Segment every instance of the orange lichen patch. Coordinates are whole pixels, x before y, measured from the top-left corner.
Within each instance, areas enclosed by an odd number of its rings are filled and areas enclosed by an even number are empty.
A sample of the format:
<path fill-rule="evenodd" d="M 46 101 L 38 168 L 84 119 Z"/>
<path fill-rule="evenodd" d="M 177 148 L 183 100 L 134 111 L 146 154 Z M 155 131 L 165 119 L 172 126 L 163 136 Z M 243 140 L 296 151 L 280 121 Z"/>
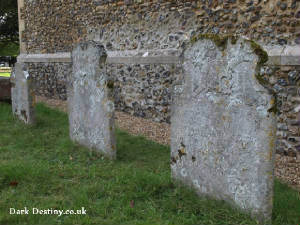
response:
<path fill-rule="evenodd" d="M 275 98 L 272 98 L 270 102 L 271 105 L 274 105 L 275 103 Z"/>
<path fill-rule="evenodd" d="M 178 149 L 178 154 L 180 158 L 185 155 L 186 155 L 185 149 L 182 147 L 179 151 Z"/>
<path fill-rule="evenodd" d="M 275 115 L 278 111 L 277 104 L 277 95 L 274 93 L 273 92 L 273 97 L 270 102 L 271 106 L 272 107 L 268 109 L 268 112 L 273 112 Z"/>
<path fill-rule="evenodd" d="M 227 117 L 223 115 L 221 118 L 224 122 L 225 121 L 227 120 Z"/>
<path fill-rule="evenodd" d="M 35 106 L 36 104 L 36 96 L 33 90 L 32 91 L 31 89 L 30 94 L 32 98 L 32 106 Z"/>
<path fill-rule="evenodd" d="M 268 135 L 270 137 L 269 148 L 268 158 L 267 159 L 271 161 L 273 157 L 273 153 L 275 146 L 276 135 L 274 130 L 271 127 Z"/>
<path fill-rule="evenodd" d="M 273 155 L 273 151 L 271 150 L 269 151 L 268 160 L 270 160 L 271 162 Z"/>

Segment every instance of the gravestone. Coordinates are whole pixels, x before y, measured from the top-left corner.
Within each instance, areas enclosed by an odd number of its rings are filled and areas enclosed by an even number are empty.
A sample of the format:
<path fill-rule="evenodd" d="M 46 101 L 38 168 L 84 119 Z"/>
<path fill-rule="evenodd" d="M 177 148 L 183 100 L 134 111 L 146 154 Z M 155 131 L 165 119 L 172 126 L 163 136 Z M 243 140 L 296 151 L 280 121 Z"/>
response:
<path fill-rule="evenodd" d="M 33 83 L 32 78 L 26 69 L 25 64 L 19 63 L 15 63 L 13 71 L 11 75 L 11 91 L 12 107 L 12 111 L 14 115 L 15 115 L 26 124 L 33 124 L 35 121 L 35 112 L 34 108 L 35 102 L 35 96 Z"/>
<path fill-rule="evenodd" d="M 0 73 L 0 101 L 10 101 L 11 99 L 11 88 L 10 77 L 2 77 Z"/>
<path fill-rule="evenodd" d="M 274 107 L 275 98 L 261 85 L 256 77 L 259 66 L 264 60 L 261 56 L 265 56 L 263 51 L 255 43 L 241 39 L 237 40 L 217 39 L 216 41 L 200 36 L 187 46 L 182 56 L 183 64 L 183 82 L 174 87 L 174 105 L 172 110 L 171 127 L 171 169 L 173 178 L 194 188 L 198 194 L 224 200 L 250 213 L 256 218 L 265 221 L 271 219 L 273 189 L 274 149 L 276 128 L 275 115 L 271 112 Z"/>
<path fill-rule="evenodd" d="M 70 136 L 72 140 L 84 146 L 98 151 L 112 160 L 116 158 L 116 150 L 114 128 L 114 105 L 112 97 L 112 92 L 113 84 L 106 73 L 106 61 L 107 55 L 103 46 L 91 41 L 88 42 L 80 43 L 72 50 L 72 75 L 70 78 L 70 85 L 68 88 L 68 106 L 69 116 Z"/>

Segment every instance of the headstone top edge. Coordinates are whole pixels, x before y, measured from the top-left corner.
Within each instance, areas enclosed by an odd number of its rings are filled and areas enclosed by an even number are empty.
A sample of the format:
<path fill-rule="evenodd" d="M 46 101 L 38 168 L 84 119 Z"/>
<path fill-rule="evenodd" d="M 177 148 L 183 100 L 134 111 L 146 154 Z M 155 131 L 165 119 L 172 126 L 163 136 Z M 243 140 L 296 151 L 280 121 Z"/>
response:
<path fill-rule="evenodd" d="M 253 40 L 247 38 L 239 35 L 231 34 L 220 35 L 211 33 L 203 33 L 205 34 L 201 34 L 195 35 L 191 38 L 189 43 L 183 50 L 183 52 L 196 43 L 201 40 L 208 40 L 212 41 L 215 45 L 221 49 L 222 51 L 226 49 L 226 47 L 227 47 L 229 40 L 232 45 L 234 45 L 240 41 L 243 41 L 249 44 L 254 53 L 258 56 L 259 60 L 258 63 L 262 65 L 268 61 L 268 54 L 266 50 L 259 44 Z"/>

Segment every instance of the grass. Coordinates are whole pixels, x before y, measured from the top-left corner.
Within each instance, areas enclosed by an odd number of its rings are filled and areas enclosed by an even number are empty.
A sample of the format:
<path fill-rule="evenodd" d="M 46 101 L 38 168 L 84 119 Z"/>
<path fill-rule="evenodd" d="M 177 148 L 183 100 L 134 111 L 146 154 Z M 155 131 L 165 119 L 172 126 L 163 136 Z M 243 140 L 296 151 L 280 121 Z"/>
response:
<path fill-rule="evenodd" d="M 19 45 L 17 43 L 8 41 L 1 41 L 0 44 L 0 56 L 17 56 L 19 53 Z"/>
<path fill-rule="evenodd" d="M 68 136 L 68 122 L 66 114 L 46 107 L 40 104 L 37 105 L 37 124 L 27 127 L 12 117 L 10 104 L 0 103 L 0 224 L 33 224 L 37 225 L 70 224 L 99 224 L 103 225 L 114 224 L 137 224 L 141 225 L 156 224 L 164 225 L 169 224 L 199 224 L 214 225 L 245 224 L 249 225 L 257 223 L 246 215 L 232 208 L 224 202 L 199 197 L 191 190 L 174 185 L 170 177 L 170 169 L 169 160 L 170 150 L 168 146 L 163 146 L 140 137 L 134 137 L 117 129 L 117 141 L 118 157 L 116 161 L 112 162 L 71 142 Z M 273 225 L 290 224 L 299 224 L 300 218 L 299 208 L 300 204 L 299 193 L 276 180 L 274 202 Z M 41 209 L 80 209 L 84 206 L 88 215 L 65 215 L 61 216 L 53 215 L 8 215 L 11 207 L 18 209 L 35 207 Z"/>
<path fill-rule="evenodd" d="M 0 76 L 6 77 L 10 77 L 11 73 L 5 72 L 0 72 Z"/>

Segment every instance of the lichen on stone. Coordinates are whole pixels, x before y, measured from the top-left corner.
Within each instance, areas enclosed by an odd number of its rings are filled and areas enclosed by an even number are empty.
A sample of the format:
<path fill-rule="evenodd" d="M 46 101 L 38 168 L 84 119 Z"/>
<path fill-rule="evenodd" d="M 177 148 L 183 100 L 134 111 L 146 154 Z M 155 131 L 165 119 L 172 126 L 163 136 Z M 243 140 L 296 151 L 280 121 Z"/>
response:
<path fill-rule="evenodd" d="M 231 40 L 231 44 L 234 45 L 236 44 L 239 37 L 238 35 L 228 34 L 230 35 L 220 35 L 209 33 L 205 34 L 200 34 L 196 35 L 191 38 L 191 43 L 194 43 L 198 41 L 199 40 L 211 40 L 219 47 L 223 50 L 227 47 L 228 40 Z M 268 60 L 268 56 L 267 52 L 262 49 L 261 46 L 254 41 L 252 40 L 247 40 L 245 41 L 249 42 L 251 47 L 254 52 L 259 58 L 258 64 L 260 67 L 265 64 Z"/>
<path fill-rule="evenodd" d="M 261 69 L 256 69 L 256 72 L 255 77 L 262 86 L 268 85 L 267 84 L 268 82 L 264 79 L 263 75 L 258 71 Z"/>
<path fill-rule="evenodd" d="M 266 87 L 266 86 L 268 83 L 264 78 L 262 74 L 260 72 L 261 68 L 268 60 L 268 56 L 267 52 L 263 50 L 261 46 L 254 41 L 252 40 L 247 40 L 247 41 L 250 45 L 250 46 L 255 54 L 258 56 L 258 60 L 256 68 L 256 72 L 255 76 L 258 81 L 262 86 Z"/>
<path fill-rule="evenodd" d="M 252 40 L 247 40 L 250 44 L 251 47 L 254 52 L 259 58 L 259 60 L 257 64 L 259 65 L 259 70 L 268 60 L 268 56 L 267 52 L 263 50 L 261 46 L 254 41 Z"/>
<path fill-rule="evenodd" d="M 231 44 L 236 44 L 237 40 L 238 40 L 238 36 L 234 35 L 218 35 L 216 34 L 209 33 L 205 34 L 200 34 L 196 35 L 191 38 L 191 42 L 192 44 L 198 41 L 199 40 L 212 40 L 217 46 L 223 50 L 227 47 L 228 40 L 231 40 Z"/>
<path fill-rule="evenodd" d="M 271 103 L 272 107 L 268 110 L 268 112 L 272 112 L 276 114 L 278 112 L 277 105 L 277 99 L 276 94 L 272 89 L 268 87 L 268 81 L 264 79 L 264 77 L 261 73 L 260 71 L 262 66 L 268 61 L 268 55 L 266 51 L 258 44 L 255 41 L 251 40 L 244 40 L 249 43 L 251 48 L 256 55 L 258 56 L 258 60 L 255 71 L 255 77 L 260 84 L 264 87 L 268 89 L 268 91 L 272 94 L 274 99 L 273 103 Z M 200 34 L 196 35 L 191 38 L 191 43 L 193 44 L 199 40 L 212 40 L 223 52 L 226 48 L 229 40 L 230 40 L 232 45 L 236 44 L 240 36 L 236 35 L 220 35 L 209 33 L 206 34 Z"/>
<path fill-rule="evenodd" d="M 107 87 L 111 89 L 115 88 L 114 87 L 114 82 L 112 80 L 108 80 L 107 83 Z"/>
<path fill-rule="evenodd" d="M 273 93 L 273 99 L 272 99 L 270 104 L 272 105 L 271 108 L 268 109 L 269 114 L 271 112 L 273 112 L 275 114 L 279 113 L 277 101 L 277 96 L 275 92 L 273 90 L 272 95 Z"/>
<path fill-rule="evenodd" d="M 269 83 L 268 82 L 261 73 L 261 68 L 268 60 L 268 55 L 266 51 L 258 44 L 255 41 L 251 40 L 247 40 L 250 44 L 251 47 L 254 52 L 258 57 L 258 60 L 256 68 L 256 72 L 255 76 L 259 83 L 268 90 L 271 95 L 273 95 L 273 99 L 272 99 L 270 104 L 273 105 L 268 110 L 269 113 L 272 112 L 276 115 L 279 111 L 277 107 L 277 96 L 275 92 L 272 88 L 268 87 Z"/>

